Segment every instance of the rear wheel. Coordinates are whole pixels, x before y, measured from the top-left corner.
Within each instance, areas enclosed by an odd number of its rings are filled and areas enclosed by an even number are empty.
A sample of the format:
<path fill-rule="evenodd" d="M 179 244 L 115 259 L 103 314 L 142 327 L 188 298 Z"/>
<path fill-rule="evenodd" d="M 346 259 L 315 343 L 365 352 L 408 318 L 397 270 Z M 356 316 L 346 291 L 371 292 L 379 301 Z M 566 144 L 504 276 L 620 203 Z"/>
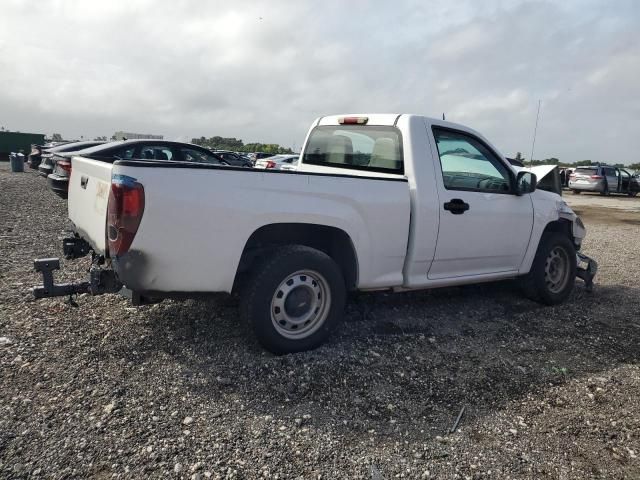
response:
<path fill-rule="evenodd" d="M 632 192 L 630 192 L 627 194 L 631 197 L 636 197 L 638 194 L 638 192 L 636 191 Z"/>
<path fill-rule="evenodd" d="M 577 195 L 581 193 L 579 190 L 572 190 L 573 194 L 576 194 Z"/>
<path fill-rule="evenodd" d="M 550 305 L 558 304 L 564 301 L 570 294 L 574 286 L 576 273 L 576 257 L 574 245 L 566 235 L 559 233 L 549 232 L 542 235 L 530 272 L 522 280 L 522 286 L 526 295 L 533 300 Z"/>
<path fill-rule="evenodd" d="M 258 265 L 246 283 L 241 301 L 241 314 L 250 324 L 259 342 L 268 350 L 276 354 L 292 353 L 312 349 L 322 344 L 342 319 L 346 295 L 345 282 L 339 267 L 332 258 L 320 251 L 309 247 L 297 245 L 282 246 L 267 260 Z"/>

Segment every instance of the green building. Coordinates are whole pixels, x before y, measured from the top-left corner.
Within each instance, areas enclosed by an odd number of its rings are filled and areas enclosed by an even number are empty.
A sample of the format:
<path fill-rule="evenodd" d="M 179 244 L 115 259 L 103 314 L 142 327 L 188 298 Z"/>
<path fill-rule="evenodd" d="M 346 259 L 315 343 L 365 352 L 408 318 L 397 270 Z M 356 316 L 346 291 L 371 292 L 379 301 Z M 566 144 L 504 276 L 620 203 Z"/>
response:
<path fill-rule="evenodd" d="M 45 140 L 45 135 L 42 134 L 0 131 L 0 161 L 8 161 L 10 152 L 18 152 L 22 150 L 25 156 L 28 156 L 31 150 L 31 144 L 43 144 Z"/>

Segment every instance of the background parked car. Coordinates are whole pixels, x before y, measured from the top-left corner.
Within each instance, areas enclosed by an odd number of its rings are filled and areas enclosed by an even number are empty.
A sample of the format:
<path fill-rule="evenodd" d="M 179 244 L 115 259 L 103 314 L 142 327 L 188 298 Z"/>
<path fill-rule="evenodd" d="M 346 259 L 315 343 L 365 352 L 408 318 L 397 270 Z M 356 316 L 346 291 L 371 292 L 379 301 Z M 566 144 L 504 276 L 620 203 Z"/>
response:
<path fill-rule="evenodd" d="M 27 162 L 32 169 L 37 169 L 41 162 L 41 157 L 44 152 L 52 148 L 66 144 L 67 142 L 52 142 L 44 144 L 31 144 L 31 151 L 28 156 L 28 160 Z"/>
<path fill-rule="evenodd" d="M 86 141 L 84 142 L 70 142 L 47 148 L 41 150 L 41 161 L 38 167 L 40 175 L 46 177 L 53 172 L 55 165 L 55 158 L 57 153 L 74 152 L 99 145 L 103 144 L 106 142 L 98 141 Z"/>
<path fill-rule="evenodd" d="M 299 155 L 276 155 L 265 159 L 257 160 L 254 168 L 263 169 L 273 169 L 278 170 L 282 169 L 283 165 L 292 166 L 299 159 Z"/>
<path fill-rule="evenodd" d="M 202 147 L 186 143 L 148 139 L 134 139 L 107 143 L 75 152 L 62 152 L 56 153 L 56 164 L 53 172 L 47 177 L 49 186 L 55 193 L 63 198 L 67 197 L 69 180 L 72 168 L 72 157 L 78 155 L 110 163 L 120 159 L 136 159 L 170 161 L 181 161 L 229 166 L 220 156 Z"/>
<path fill-rule="evenodd" d="M 241 155 L 234 152 L 221 150 L 215 150 L 214 153 L 224 159 L 228 164 L 232 166 L 245 167 L 252 167 L 253 163 L 247 158 Z"/>
<path fill-rule="evenodd" d="M 274 156 L 274 154 L 262 152 L 253 152 L 255 153 L 250 153 L 249 156 L 254 166 L 256 162 L 261 159 L 268 158 Z"/>
<path fill-rule="evenodd" d="M 635 178 L 625 169 L 612 166 L 602 165 L 593 165 L 589 166 L 578 166 L 570 176 L 568 185 L 575 195 L 584 192 L 597 192 L 603 195 L 608 195 L 612 193 L 621 193 L 636 196 L 639 190 L 637 178 Z"/>
<path fill-rule="evenodd" d="M 298 169 L 300 159 L 299 158 L 295 158 L 289 163 L 285 163 L 281 164 L 280 168 L 281 170 L 285 170 L 294 171 Z"/>

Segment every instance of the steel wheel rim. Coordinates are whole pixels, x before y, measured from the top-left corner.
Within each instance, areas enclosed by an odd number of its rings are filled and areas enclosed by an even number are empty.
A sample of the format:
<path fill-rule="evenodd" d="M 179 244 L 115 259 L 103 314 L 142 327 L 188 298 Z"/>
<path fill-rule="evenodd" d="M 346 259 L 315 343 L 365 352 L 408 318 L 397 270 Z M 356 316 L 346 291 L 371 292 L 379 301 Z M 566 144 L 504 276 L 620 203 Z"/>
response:
<path fill-rule="evenodd" d="M 545 283 L 549 292 L 556 294 L 562 291 L 566 286 L 569 280 L 569 275 L 570 271 L 569 264 L 569 256 L 565 249 L 559 246 L 557 246 L 552 249 L 547 258 L 545 264 Z"/>
<path fill-rule="evenodd" d="M 331 295 L 327 280 L 318 272 L 309 270 L 301 270 L 287 276 L 274 291 L 270 307 L 272 323 L 277 332 L 285 338 L 300 340 L 313 334 L 323 325 L 328 315 L 331 304 Z"/>

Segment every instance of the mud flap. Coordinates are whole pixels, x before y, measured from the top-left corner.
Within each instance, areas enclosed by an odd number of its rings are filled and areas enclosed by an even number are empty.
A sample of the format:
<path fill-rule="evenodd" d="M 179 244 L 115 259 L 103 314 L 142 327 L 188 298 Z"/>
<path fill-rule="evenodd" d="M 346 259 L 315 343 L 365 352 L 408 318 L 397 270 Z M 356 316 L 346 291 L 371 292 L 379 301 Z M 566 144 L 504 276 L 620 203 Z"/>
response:
<path fill-rule="evenodd" d="M 596 261 L 585 255 L 579 252 L 576 252 L 577 261 L 576 276 L 584 281 L 586 290 L 589 292 L 593 291 L 593 280 L 597 272 L 598 265 Z"/>

